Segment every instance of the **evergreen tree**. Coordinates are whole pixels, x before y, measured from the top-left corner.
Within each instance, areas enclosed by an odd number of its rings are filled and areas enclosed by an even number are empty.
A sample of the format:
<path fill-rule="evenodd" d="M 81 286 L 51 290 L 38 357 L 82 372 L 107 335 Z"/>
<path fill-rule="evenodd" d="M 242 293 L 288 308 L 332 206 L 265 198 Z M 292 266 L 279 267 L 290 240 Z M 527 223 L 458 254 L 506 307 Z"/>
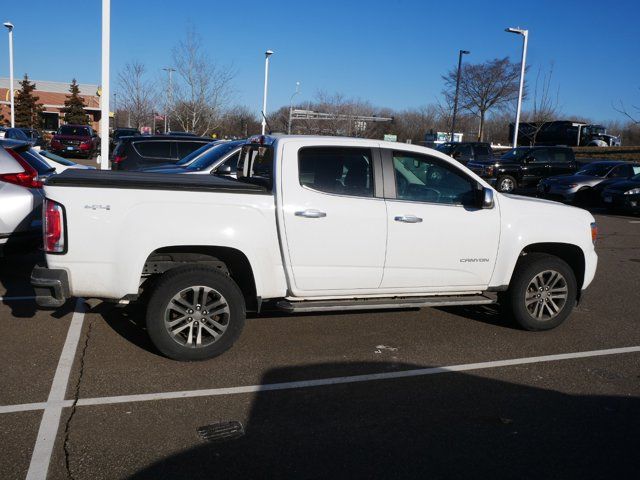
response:
<path fill-rule="evenodd" d="M 73 79 L 69 90 L 71 94 L 64 102 L 65 107 L 61 110 L 64 114 L 64 121 L 69 124 L 74 124 L 89 125 L 89 118 L 84 109 L 85 106 L 83 98 L 79 94 L 79 88 L 75 78 Z"/>
<path fill-rule="evenodd" d="M 42 104 L 38 103 L 39 98 L 32 93 L 36 88 L 35 84 L 30 82 L 26 73 L 23 79 L 20 83 L 21 87 L 15 98 L 15 123 L 17 127 L 40 128 L 42 123 L 42 114 L 43 108 Z"/>

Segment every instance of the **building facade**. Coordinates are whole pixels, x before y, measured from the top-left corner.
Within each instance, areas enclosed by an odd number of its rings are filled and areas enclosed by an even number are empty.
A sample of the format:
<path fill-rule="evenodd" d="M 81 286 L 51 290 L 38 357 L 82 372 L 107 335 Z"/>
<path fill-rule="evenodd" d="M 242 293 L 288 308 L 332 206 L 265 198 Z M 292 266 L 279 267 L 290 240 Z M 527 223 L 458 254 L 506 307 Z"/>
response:
<path fill-rule="evenodd" d="M 38 103 L 43 104 L 43 130 L 54 132 L 64 123 L 64 115 L 62 111 L 65 101 L 70 94 L 69 89 L 70 83 L 35 80 L 30 80 L 36 87 L 33 94 L 39 98 Z M 98 85 L 86 84 L 78 84 L 81 96 L 85 104 L 85 110 L 89 116 L 90 124 L 95 131 L 99 132 L 99 124 L 101 116 L 99 90 Z M 0 78 L 0 112 L 4 117 L 4 124 L 10 123 L 10 95 L 8 78 Z M 14 96 L 19 91 L 22 78 L 14 78 Z"/>

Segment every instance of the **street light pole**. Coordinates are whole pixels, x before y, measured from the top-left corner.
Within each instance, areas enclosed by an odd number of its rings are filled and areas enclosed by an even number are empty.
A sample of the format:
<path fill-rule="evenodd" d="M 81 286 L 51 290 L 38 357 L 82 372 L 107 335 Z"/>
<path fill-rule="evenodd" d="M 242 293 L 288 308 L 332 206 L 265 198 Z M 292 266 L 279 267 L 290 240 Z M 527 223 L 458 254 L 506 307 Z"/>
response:
<path fill-rule="evenodd" d="M 290 99 L 289 119 L 288 124 L 288 133 L 290 136 L 291 132 L 292 114 L 292 106 L 294 97 L 299 94 L 300 81 L 296 82 L 296 89 Z"/>
<path fill-rule="evenodd" d="M 13 63 L 14 65 L 13 56 L 13 33 L 14 25 L 10 22 L 5 22 L 4 25 L 8 30 L 9 44 L 9 65 L 10 77 L 9 81 L 10 103 L 10 113 L 11 127 L 14 128 L 15 126 L 15 119 L 14 96 L 14 70 Z"/>
<path fill-rule="evenodd" d="M 117 129 L 117 94 L 115 91 L 113 95 L 114 105 L 114 130 Z"/>
<path fill-rule="evenodd" d="M 100 99 L 101 103 L 100 135 L 101 139 L 100 168 L 104 170 L 109 168 L 109 112 L 110 90 L 110 0 L 102 0 L 102 51 L 101 74 L 102 91 Z"/>
<path fill-rule="evenodd" d="M 455 130 L 455 125 L 457 112 L 459 92 L 459 87 L 461 75 L 461 68 L 462 56 L 465 54 L 470 54 L 470 51 L 463 50 L 459 50 L 459 58 L 457 72 L 456 86 L 454 98 L 454 102 L 452 119 L 452 123 L 450 140 L 453 144 L 454 140 Z"/>
<path fill-rule="evenodd" d="M 172 73 L 177 70 L 170 67 L 166 67 L 162 69 L 168 73 L 168 103 L 165 103 L 165 112 L 164 133 L 167 134 L 170 130 L 170 121 L 169 117 L 172 104 L 173 100 L 172 77 Z"/>
<path fill-rule="evenodd" d="M 519 90 L 515 123 L 513 137 L 513 148 L 517 147 L 518 136 L 522 102 L 524 82 L 526 58 L 528 42 L 528 30 L 516 28 L 506 28 L 506 32 L 518 34 L 523 36 L 523 46 L 521 64 L 521 68 Z"/>
<path fill-rule="evenodd" d="M 263 95 L 262 118 L 262 127 L 261 131 L 262 135 L 265 135 L 266 129 L 267 101 L 268 83 L 269 61 L 270 56 L 274 53 L 272 50 L 267 50 L 265 53 L 265 65 L 264 88 Z"/>

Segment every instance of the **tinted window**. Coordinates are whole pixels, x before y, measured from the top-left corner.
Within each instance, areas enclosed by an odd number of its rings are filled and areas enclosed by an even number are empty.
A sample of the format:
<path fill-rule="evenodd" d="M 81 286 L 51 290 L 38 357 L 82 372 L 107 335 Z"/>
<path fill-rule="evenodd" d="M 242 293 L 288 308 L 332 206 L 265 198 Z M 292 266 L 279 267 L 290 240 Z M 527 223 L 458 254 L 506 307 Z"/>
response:
<path fill-rule="evenodd" d="M 430 157 L 404 152 L 394 152 L 393 157 L 396 185 L 396 195 L 398 199 L 404 200 L 455 205 L 475 205 L 475 197 L 476 183 L 471 179 L 458 170 Z"/>
<path fill-rule="evenodd" d="M 135 142 L 134 145 L 135 148 L 142 157 L 154 158 L 171 159 L 171 142 L 167 141 L 150 141 L 148 142 Z"/>
<path fill-rule="evenodd" d="M 475 151 L 477 155 L 485 156 L 489 156 L 491 153 L 489 147 L 484 145 L 479 145 L 475 147 Z"/>
<path fill-rule="evenodd" d="M 64 135 L 87 136 L 91 136 L 91 130 L 87 127 L 77 127 L 64 125 L 60 127 L 60 128 L 58 133 Z"/>
<path fill-rule="evenodd" d="M 178 158 L 181 159 L 195 151 L 204 146 L 208 144 L 203 142 L 181 141 L 177 141 L 178 151 Z"/>
<path fill-rule="evenodd" d="M 7 130 L 5 137 L 6 138 L 25 141 L 29 141 L 29 138 L 22 130 L 18 129 L 12 129 L 14 128 Z"/>
<path fill-rule="evenodd" d="M 620 166 L 615 167 L 608 176 L 610 178 L 624 178 L 628 177 L 632 175 L 630 167 L 626 165 L 618 165 Z"/>
<path fill-rule="evenodd" d="M 566 163 L 570 162 L 570 159 L 568 154 L 566 150 L 555 150 L 551 152 L 551 156 L 552 156 L 551 160 L 556 163 Z"/>
<path fill-rule="evenodd" d="M 299 178 L 301 185 L 320 191 L 335 194 L 354 196 L 373 197 L 373 179 L 372 158 L 370 149 L 331 147 L 313 147 L 311 148 L 302 148 L 299 152 Z"/>
<path fill-rule="evenodd" d="M 531 151 L 531 154 L 535 163 L 545 163 L 549 162 L 549 155 L 547 150 L 545 149 L 536 149 Z"/>
<path fill-rule="evenodd" d="M 228 166 L 231 168 L 231 172 L 235 172 L 237 168 L 239 159 L 240 157 L 240 150 L 237 151 L 239 152 L 237 152 L 231 156 L 216 168 L 216 170 L 221 167 L 224 166 Z"/>

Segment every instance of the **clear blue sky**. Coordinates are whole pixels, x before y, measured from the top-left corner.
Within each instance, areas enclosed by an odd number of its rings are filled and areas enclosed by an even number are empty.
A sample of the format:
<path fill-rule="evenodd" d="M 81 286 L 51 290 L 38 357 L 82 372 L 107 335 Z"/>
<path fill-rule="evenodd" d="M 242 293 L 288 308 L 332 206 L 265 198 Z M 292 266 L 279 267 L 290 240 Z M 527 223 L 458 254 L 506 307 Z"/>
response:
<path fill-rule="evenodd" d="M 183 36 L 190 22 L 202 36 L 209 55 L 221 65 L 233 64 L 236 70 L 234 103 L 246 105 L 260 112 L 263 76 L 263 52 L 268 48 L 277 52 L 272 58 L 269 110 L 288 103 L 296 81 L 302 82 L 300 100 L 311 98 L 318 90 L 337 92 L 367 100 L 377 106 L 401 109 L 433 103 L 442 91 L 441 74 L 456 64 L 458 48 L 472 50 L 467 61 L 478 62 L 507 55 L 518 62 L 521 50 L 521 38 L 503 31 L 506 26 L 518 26 L 531 30 L 528 61 L 533 70 L 554 62 L 554 83 L 560 87 L 560 104 L 563 112 L 589 117 L 594 120 L 623 119 L 610 105 L 622 99 L 627 104 L 640 104 L 640 0 L 606 2 L 590 0 L 522 1 L 431 1 L 427 0 L 385 1 L 252 1 L 230 2 L 210 0 L 112 0 L 112 83 L 123 64 L 137 58 L 156 75 L 162 74 L 160 68 L 170 63 L 172 46 Z M 15 24 L 15 76 L 28 73 L 31 78 L 67 82 L 73 77 L 84 83 L 100 83 L 100 0 L 31 0 L 24 2 L 4 1 L 0 15 Z M 8 76 L 7 36 L 4 30 L 0 36 L 0 76 Z"/>

